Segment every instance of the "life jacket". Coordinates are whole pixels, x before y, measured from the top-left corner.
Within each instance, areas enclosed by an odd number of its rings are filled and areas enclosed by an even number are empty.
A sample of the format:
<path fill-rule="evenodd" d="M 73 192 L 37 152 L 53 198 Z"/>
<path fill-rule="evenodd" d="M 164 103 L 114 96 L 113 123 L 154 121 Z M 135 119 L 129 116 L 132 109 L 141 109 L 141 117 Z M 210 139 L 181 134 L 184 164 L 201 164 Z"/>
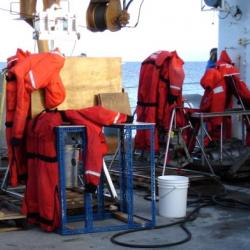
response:
<path fill-rule="evenodd" d="M 33 91 L 44 88 L 45 90 L 45 107 L 50 109 L 62 103 L 65 98 L 65 92 L 64 87 L 60 78 L 59 73 L 64 64 L 65 59 L 58 50 L 54 50 L 56 51 L 46 53 L 32 54 L 30 55 L 10 69 L 10 73 L 14 75 L 16 79 L 17 85 L 17 97 L 14 118 L 13 117 L 12 144 L 18 144 L 23 135 L 27 117 L 28 117 L 30 106 L 30 96 Z"/>
<path fill-rule="evenodd" d="M 29 52 L 25 52 L 20 49 L 18 49 L 15 55 L 7 59 L 6 88 L 6 115 L 5 119 L 6 133 L 6 141 L 8 153 L 9 178 L 9 184 L 12 186 L 17 186 L 18 182 L 23 184 L 26 178 L 26 164 L 24 155 L 24 143 L 22 140 L 19 145 L 15 147 L 11 144 L 13 121 L 16 107 L 17 95 L 17 86 L 16 79 L 15 75 L 10 72 L 11 68 L 15 66 L 15 65 L 23 60 L 28 56 L 29 56 Z"/>
<path fill-rule="evenodd" d="M 159 129 L 168 130 L 172 109 L 179 103 L 181 103 L 182 84 L 184 79 L 183 62 L 182 60 L 175 51 L 171 52 L 165 51 L 159 51 L 154 53 L 144 60 L 141 65 L 138 90 L 136 111 L 137 117 L 137 121 L 142 122 L 156 123 L 155 138 L 155 151 L 159 151 Z M 144 150 L 148 150 L 150 146 L 150 132 L 146 130 L 140 130 L 136 132 L 135 141 L 135 148 Z"/>
<path fill-rule="evenodd" d="M 60 223 L 59 216 L 60 212 L 58 192 L 58 163 L 56 147 L 56 142 L 55 127 L 65 123 L 73 125 L 82 125 L 86 126 L 87 137 L 86 148 L 86 156 L 81 158 L 84 159 L 84 182 L 97 186 L 99 183 L 102 169 L 103 157 L 107 152 L 107 147 L 102 129 L 103 125 L 109 125 L 117 123 L 124 123 L 127 119 L 127 115 L 112 111 L 99 106 L 92 107 L 78 110 L 53 111 L 45 112 L 28 122 L 27 130 L 27 141 L 26 146 L 27 150 L 28 170 L 28 178 L 24 200 L 23 201 L 22 212 L 27 215 L 28 222 L 32 224 L 39 224 L 41 228 L 48 232 L 52 231 L 58 227 Z"/>

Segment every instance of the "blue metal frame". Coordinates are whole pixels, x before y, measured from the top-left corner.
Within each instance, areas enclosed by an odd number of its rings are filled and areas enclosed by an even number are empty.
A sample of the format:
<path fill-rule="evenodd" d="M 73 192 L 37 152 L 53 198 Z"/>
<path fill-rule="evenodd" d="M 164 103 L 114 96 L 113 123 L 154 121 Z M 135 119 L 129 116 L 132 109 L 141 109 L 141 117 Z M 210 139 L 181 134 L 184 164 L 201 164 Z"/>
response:
<path fill-rule="evenodd" d="M 76 216 L 71 216 L 67 215 L 65 169 L 64 149 L 65 143 L 65 135 L 68 133 L 80 133 L 82 141 L 82 152 L 84 157 L 86 150 L 86 128 L 83 126 L 59 126 L 56 128 L 57 136 L 57 147 L 59 167 L 59 191 L 61 210 L 60 214 L 61 224 L 58 232 L 63 235 L 69 235 L 85 233 L 102 232 L 118 230 L 122 230 L 145 227 L 151 228 L 155 226 L 156 208 L 155 181 L 154 144 L 154 131 L 155 125 L 148 123 L 136 123 L 132 124 L 119 124 L 111 126 L 119 130 L 121 144 L 119 152 L 120 166 L 120 206 L 120 210 L 127 213 L 127 224 L 115 225 L 95 226 L 93 221 L 106 219 L 112 216 L 110 212 L 105 211 L 104 206 L 103 183 L 102 177 L 101 182 L 98 188 L 97 197 L 98 206 L 96 213 L 93 213 L 92 202 L 92 194 L 88 193 L 84 193 L 83 197 L 84 201 L 84 210 L 82 215 Z M 150 156 L 151 184 L 150 182 L 151 190 L 151 195 L 152 199 L 151 204 L 151 220 L 145 219 L 145 224 L 139 224 L 134 222 L 133 183 L 133 164 L 132 141 L 132 130 L 144 130 L 146 129 L 150 131 Z M 67 227 L 72 221 L 82 221 L 83 225 L 82 228 L 74 229 Z"/>
<path fill-rule="evenodd" d="M 141 123 L 137 122 L 132 124 L 122 124 L 112 125 L 113 128 L 118 128 L 121 145 L 119 150 L 120 170 L 120 197 L 120 207 L 121 211 L 127 213 L 128 217 L 128 228 L 135 228 L 136 226 L 133 220 L 134 215 L 133 186 L 133 165 L 132 138 L 132 134 L 133 130 L 150 130 L 150 188 L 152 200 L 151 201 L 151 220 L 145 223 L 144 227 L 154 227 L 156 222 L 156 205 L 155 182 L 155 158 L 154 139 L 154 135 L 155 125 L 151 123 Z"/>

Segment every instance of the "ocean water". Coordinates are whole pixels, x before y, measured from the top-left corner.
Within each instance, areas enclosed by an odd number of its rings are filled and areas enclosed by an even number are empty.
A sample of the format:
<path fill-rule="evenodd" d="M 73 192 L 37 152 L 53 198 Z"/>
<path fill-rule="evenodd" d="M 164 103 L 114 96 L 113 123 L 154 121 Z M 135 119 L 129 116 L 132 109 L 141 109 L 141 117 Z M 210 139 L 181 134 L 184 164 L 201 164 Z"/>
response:
<path fill-rule="evenodd" d="M 6 63 L 0 62 L 0 72 L 6 65 Z"/>
<path fill-rule="evenodd" d="M 203 90 L 199 83 L 201 78 L 204 73 L 206 65 L 206 62 L 185 62 L 184 66 L 185 76 L 183 87 L 183 95 L 195 94 L 199 94 L 202 95 L 204 91 Z M 122 66 L 122 83 L 124 88 L 126 92 L 128 92 L 131 108 L 134 110 L 137 100 L 137 93 L 141 63 L 139 62 L 124 62 Z"/>
<path fill-rule="evenodd" d="M 137 89 L 139 80 L 139 76 L 141 64 L 141 62 L 124 62 L 122 65 L 122 85 L 126 92 L 128 92 L 130 104 L 133 111 L 135 107 L 137 100 Z M 185 62 L 184 67 L 185 74 L 185 78 L 183 88 L 183 95 L 190 94 L 203 94 L 203 90 L 199 83 L 202 76 L 204 72 L 206 66 L 206 62 Z M 0 70 L 4 68 L 6 64 L 2 62 L 2 64 L 0 61 Z M 1 90 L 1 85 L 0 88 Z"/>

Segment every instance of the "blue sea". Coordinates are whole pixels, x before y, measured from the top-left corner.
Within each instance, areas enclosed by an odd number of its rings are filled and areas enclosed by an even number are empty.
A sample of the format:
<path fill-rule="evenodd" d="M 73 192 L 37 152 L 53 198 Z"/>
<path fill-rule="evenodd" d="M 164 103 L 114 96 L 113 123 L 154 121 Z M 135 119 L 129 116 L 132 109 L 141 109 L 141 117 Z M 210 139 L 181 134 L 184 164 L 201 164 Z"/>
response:
<path fill-rule="evenodd" d="M 183 95 L 194 94 L 198 94 L 203 95 L 203 89 L 200 85 L 200 82 L 199 84 L 201 78 L 204 73 L 206 65 L 206 62 L 185 62 L 184 67 L 185 74 L 185 78 L 183 88 Z M 123 86 L 126 92 L 128 92 L 131 108 L 134 109 L 136 105 L 137 99 L 137 90 L 139 78 L 139 76 L 141 64 L 140 62 L 124 62 L 122 66 L 122 76 Z"/>
<path fill-rule="evenodd" d="M 130 103 L 132 110 L 135 108 L 137 100 L 137 89 L 138 85 L 141 62 L 123 62 L 122 67 L 122 84 L 126 92 L 128 92 Z M 202 76 L 204 72 L 206 66 L 206 62 L 185 62 L 184 66 L 185 74 L 185 79 L 183 87 L 183 95 L 190 94 L 203 94 L 203 90 L 199 83 Z M 0 63 L 0 70 L 5 67 L 6 63 Z"/>

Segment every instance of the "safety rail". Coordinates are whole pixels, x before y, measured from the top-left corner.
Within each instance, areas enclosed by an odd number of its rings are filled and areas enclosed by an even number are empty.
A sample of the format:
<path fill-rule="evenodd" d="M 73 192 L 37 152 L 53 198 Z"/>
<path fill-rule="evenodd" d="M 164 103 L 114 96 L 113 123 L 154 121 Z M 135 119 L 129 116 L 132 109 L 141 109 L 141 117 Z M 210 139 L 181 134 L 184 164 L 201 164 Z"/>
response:
<path fill-rule="evenodd" d="M 241 130 L 242 142 L 244 145 L 245 141 L 245 132 L 244 119 L 244 115 L 248 120 L 248 115 L 250 115 L 250 110 L 236 109 L 232 109 L 222 112 L 212 112 L 208 113 L 204 112 L 195 112 L 190 116 L 194 118 L 200 119 L 200 127 L 201 127 L 199 135 L 200 139 L 200 146 L 202 151 L 205 152 L 204 141 L 203 139 L 204 137 L 204 131 L 206 131 L 205 127 L 205 123 L 204 119 L 218 117 L 231 117 L 237 115 L 241 117 Z M 222 162 L 223 158 L 223 123 L 221 124 L 220 137 L 220 159 Z M 208 158 L 207 158 L 205 153 L 203 155 L 202 153 L 201 161 L 202 165 L 204 165 L 206 161 L 212 173 L 214 173 L 212 167 Z"/>

